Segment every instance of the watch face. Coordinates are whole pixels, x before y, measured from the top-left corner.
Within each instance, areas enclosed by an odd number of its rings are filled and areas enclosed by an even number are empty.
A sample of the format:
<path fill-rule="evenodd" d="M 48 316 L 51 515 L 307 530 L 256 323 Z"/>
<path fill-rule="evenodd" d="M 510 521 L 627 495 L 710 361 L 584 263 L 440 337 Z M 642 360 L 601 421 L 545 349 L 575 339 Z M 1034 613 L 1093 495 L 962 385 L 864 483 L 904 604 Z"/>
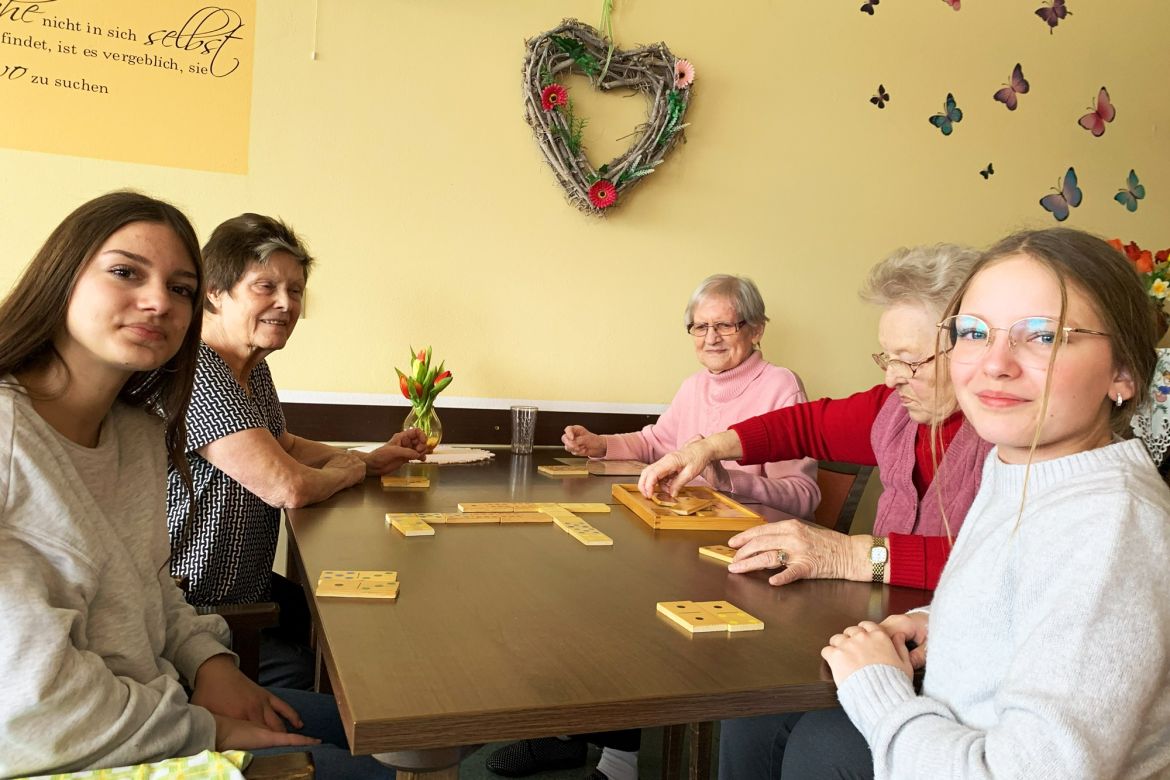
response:
<path fill-rule="evenodd" d="M 879 546 L 871 548 L 870 554 L 871 562 L 874 563 L 885 564 L 888 560 L 888 549 L 884 547 Z"/>

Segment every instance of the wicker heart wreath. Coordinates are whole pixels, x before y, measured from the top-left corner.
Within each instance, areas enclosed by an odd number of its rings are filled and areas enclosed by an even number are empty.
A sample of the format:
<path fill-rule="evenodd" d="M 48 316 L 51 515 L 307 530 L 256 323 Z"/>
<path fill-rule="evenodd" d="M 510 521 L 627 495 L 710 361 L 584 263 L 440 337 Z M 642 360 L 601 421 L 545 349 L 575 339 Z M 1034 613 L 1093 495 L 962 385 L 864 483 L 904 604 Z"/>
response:
<path fill-rule="evenodd" d="M 677 59 L 662 42 L 628 51 L 614 50 L 597 30 L 576 20 L 566 20 L 558 27 L 528 41 L 524 72 L 526 118 L 540 147 L 571 202 L 583 211 L 599 215 L 621 199 L 621 195 L 655 170 L 682 135 L 683 119 L 689 103 L 694 70 L 689 61 Z M 636 140 L 624 154 L 595 170 L 580 145 L 585 120 L 575 117 L 567 89 L 557 79 L 574 71 L 586 75 L 599 90 L 630 89 L 645 93 L 651 102 L 647 121 L 638 128 Z"/>

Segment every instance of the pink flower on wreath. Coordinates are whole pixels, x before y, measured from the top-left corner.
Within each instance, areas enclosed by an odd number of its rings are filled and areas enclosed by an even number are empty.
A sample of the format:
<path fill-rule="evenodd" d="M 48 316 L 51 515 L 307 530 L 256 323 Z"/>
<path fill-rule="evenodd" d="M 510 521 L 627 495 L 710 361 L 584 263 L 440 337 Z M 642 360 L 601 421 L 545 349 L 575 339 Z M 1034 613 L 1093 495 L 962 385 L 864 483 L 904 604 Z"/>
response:
<path fill-rule="evenodd" d="M 547 86 L 541 91 L 541 102 L 542 108 L 546 111 L 554 110 L 565 104 L 568 99 L 566 87 L 555 83 Z"/>
<path fill-rule="evenodd" d="M 616 187 L 609 181 L 604 179 L 600 179 L 589 188 L 588 195 L 592 205 L 599 209 L 607 208 L 615 203 L 617 198 Z"/>
<path fill-rule="evenodd" d="M 687 59 L 681 59 L 676 61 L 674 70 L 675 76 L 675 89 L 684 89 L 691 85 L 695 77 L 695 68 Z"/>

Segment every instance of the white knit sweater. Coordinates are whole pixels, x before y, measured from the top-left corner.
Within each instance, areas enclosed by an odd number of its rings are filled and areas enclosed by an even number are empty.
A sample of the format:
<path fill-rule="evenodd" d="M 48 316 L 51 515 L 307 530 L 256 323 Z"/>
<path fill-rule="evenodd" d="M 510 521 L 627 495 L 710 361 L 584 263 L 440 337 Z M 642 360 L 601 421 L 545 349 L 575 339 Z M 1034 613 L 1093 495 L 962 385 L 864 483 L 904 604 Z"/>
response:
<path fill-rule="evenodd" d="M 849 677 L 838 691 L 842 704 L 872 748 L 876 778 L 914 779 L 977 778 L 1077 779 L 1170 777 L 1170 491 L 1157 475 L 1141 442 L 1135 440 L 1032 465 L 1024 511 L 1017 524 L 1026 467 L 1002 464 L 994 449 L 986 460 L 981 487 L 945 569 L 930 610 L 927 670 L 921 697 L 915 694 L 906 676 L 890 665 L 867 666 Z"/>
<path fill-rule="evenodd" d="M 226 626 L 218 616 L 197 617 L 170 578 L 165 517 L 166 456 L 161 421 L 140 410 L 117 405 L 103 422 L 98 448 L 85 449 L 59 435 L 36 412 L 10 376 L 0 383 L 0 636 L 0 777 L 126 765 L 195 753 L 214 746 L 215 728 L 211 713 L 189 704 L 179 678 L 190 680 L 206 658 L 225 652 Z"/>

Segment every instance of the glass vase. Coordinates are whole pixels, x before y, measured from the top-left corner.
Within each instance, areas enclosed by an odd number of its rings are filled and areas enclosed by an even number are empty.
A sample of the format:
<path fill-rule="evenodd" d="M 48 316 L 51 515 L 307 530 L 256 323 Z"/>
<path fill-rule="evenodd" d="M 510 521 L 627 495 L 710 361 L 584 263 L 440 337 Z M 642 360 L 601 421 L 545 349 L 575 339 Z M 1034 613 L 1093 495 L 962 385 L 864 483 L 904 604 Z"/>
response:
<path fill-rule="evenodd" d="M 419 409 L 413 407 L 403 423 L 402 430 L 408 430 L 412 428 L 419 428 L 427 438 L 428 449 L 432 449 L 438 445 L 442 438 L 442 426 L 439 416 L 434 408 L 429 408 L 421 414 Z"/>

